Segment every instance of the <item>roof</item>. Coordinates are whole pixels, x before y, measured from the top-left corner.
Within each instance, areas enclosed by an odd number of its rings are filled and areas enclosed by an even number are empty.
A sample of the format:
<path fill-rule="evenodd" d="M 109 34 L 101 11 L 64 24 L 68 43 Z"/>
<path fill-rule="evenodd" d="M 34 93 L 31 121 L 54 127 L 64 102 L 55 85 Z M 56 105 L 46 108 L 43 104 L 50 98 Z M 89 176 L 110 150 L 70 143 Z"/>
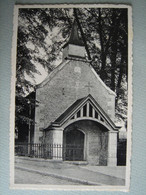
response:
<path fill-rule="evenodd" d="M 115 124 L 105 112 L 99 105 L 96 101 L 91 95 L 90 93 L 89 95 L 83 98 L 77 100 L 63 113 L 51 124 L 56 125 L 61 125 L 65 123 L 66 122 L 71 119 L 71 117 L 75 115 L 87 102 L 90 102 L 96 110 L 101 117 L 102 117 L 102 122 L 104 119 L 105 125 L 107 124 L 111 127 L 112 127 L 113 130 L 116 130 L 120 128 L 121 127 L 116 126 Z"/>
<path fill-rule="evenodd" d="M 71 113 L 74 109 L 80 105 L 80 103 L 86 98 L 82 98 L 80 99 L 79 99 L 70 106 L 66 111 L 55 120 L 55 122 L 60 123 L 65 117 L 66 119 L 66 115 L 67 117 L 68 113 Z"/>
<path fill-rule="evenodd" d="M 76 21 L 75 20 L 72 27 L 71 34 L 69 40 L 63 47 L 64 48 L 69 44 L 77 45 L 80 46 L 84 46 L 84 44 L 83 40 L 79 38 L 78 30 L 78 26 Z"/>

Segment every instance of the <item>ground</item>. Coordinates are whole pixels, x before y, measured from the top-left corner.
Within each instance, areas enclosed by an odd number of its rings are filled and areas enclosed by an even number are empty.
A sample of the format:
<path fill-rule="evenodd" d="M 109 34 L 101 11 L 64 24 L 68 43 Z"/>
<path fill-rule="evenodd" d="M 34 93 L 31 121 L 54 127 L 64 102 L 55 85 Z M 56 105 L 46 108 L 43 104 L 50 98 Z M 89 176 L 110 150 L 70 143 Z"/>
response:
<path fill-rule="evenodd" d="M 103 166 L 105 167 L 93 166 L 82 163 L 77 165 L 70 162 L 53 161 L 49 160 L 41 159 L 36 159 L 25 157 L 16 157 L 15 162 L 15 184 L 44 184 L 53 185 L 51 184 L 58 185 L 93 185 L 102 186 L 100 185 L 124 186 L 125 184 L 125 167 L 111 167 Z"/>
<path fill-rule="evenodd" d="M 33 173 L 25 170 L 17 169 L 16 167 L 15 172 L 15 183 L 18 184 L 43 184 L 43 185 L 47 184 L 51 185 L 55 184 L 62 185 L 60 184 L 65 185 L 80 185 L 76 182 L 74 182 L 68 181 L 54 177 L 42 175 L 37 173 Z"/>

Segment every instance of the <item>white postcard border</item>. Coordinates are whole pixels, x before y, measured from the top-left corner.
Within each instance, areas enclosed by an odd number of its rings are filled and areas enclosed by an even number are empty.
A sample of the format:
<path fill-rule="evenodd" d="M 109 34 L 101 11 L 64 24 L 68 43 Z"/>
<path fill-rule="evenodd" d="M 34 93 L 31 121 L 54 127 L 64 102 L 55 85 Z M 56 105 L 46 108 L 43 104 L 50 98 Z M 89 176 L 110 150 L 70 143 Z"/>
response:
<path fill-rule="evenodd" d="M 77 190 L 85 191 L 83 190 L 94 191 L 96 190 L 101 191 L 129 191 L 130 183 L 130 170 L 131 156 L 132 134 L 132 42 L 133 38 L 132 17 L 132 9 L 130 5 L 120 4 L 61 4 L 39 5 L 33 4 L 31 5 L 16 5 L 15 4 L 13 18 L 14 16 L 13 23 L 13 36 L 12 47 L 11 56 L 12 54 L 11 61 L 12 66 L 11 73 L 11 94 L 10 115 L 10 146 L 9 144 L 10 152 L 10 187 L 11 189 L 15 189 L 46 190 Z M 124 186 L 91 186 L 57 185 L 40 185 L 16 184 L 14 182 L 14 175 L 15 177 L 14 168 L 14 142 L 15 136 L 14 138 L 15 118 L 15 94 L 16 72 L 16 65 L 17 43 L 17 37 L 18 15 L 18 10 L 21 8 L 74 8 L 72 7 L 79 8 L 85 7 L 96 8 L 127 8 L 128 10 L 128 119 L 127 146 L 127 155 L 126 178 L 126 185 Z"/>

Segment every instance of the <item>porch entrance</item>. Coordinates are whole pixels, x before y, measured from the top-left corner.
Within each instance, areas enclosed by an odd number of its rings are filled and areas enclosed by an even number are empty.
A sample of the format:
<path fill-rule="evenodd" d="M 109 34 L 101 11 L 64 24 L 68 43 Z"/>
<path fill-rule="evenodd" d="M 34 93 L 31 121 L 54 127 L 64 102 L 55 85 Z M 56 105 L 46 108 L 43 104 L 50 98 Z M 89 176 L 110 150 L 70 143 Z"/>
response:
<path fill-rule="evenodd" d="M 74 130 L 76 129 L 72 130 L 64 131 L 64 136 L 63 134 L 64 142 L 63 159 L 67 161 L 83 161 L 84 159 L 84 133 L 79 130 Z"/>

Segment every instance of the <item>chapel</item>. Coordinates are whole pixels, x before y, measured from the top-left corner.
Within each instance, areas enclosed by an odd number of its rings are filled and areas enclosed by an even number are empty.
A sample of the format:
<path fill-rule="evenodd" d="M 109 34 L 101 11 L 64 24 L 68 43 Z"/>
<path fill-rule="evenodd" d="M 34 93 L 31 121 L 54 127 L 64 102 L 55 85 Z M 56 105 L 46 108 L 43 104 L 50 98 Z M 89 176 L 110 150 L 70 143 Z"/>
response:
<path fill-rule="evenodd" d="M 51 158 L 57 160 L 59 155 L 59 160 L 70 161 L 84 161 L 90 164 L 98 165 L 117 166 L 117 135 L 119 127 L 115 126 L 115 100 L 116 94 L 108 87 L 105 84 L 100 78 L 90 64 L 90 61 L 86 59 L 86 51 L 84 43 L 81 38 L 79 38 L 77 22 L 75 22 L 72 28 L 69 40 L 63 47 L 63 55 L 61 64 L 56 67 L 41 84 L 36 87 L 36 100 L 40 103 L 35 109 L 35 114 L 34 143 L 44 143 L 52 145 L 53 149 L 51 150 L 52 154 Z M 55 145 L 57 146 L 57 150 L 55 149 Z"/>

